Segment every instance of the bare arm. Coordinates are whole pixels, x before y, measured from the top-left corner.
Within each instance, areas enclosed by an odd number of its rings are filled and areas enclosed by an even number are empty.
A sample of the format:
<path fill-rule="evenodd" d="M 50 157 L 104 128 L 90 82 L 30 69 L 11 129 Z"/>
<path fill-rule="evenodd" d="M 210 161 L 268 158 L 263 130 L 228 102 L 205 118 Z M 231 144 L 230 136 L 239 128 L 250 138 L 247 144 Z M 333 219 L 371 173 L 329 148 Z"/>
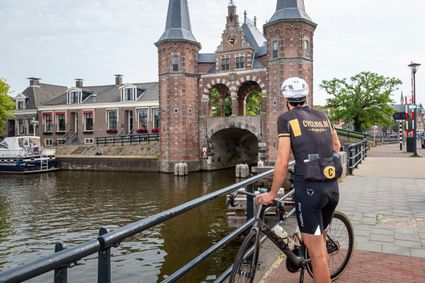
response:
<path fill-rule="evenodd" d="M 340 150 L 341 144 L 339 140 L 339 138 L 335 129 L 332 132 L 332 139 L 333 145 L 333 149 L 335 152 L 339 152 Z"/>
<path fill-rule="evenodd" d="M 290 138 L 288 137 L 278 139 L 279 140 L 278 153 L 278 157 L 276 162 L 275 167 L 273 182 L 270 192 L 265 194 L 258 195 L 256 198 L 258 202 L 265 204 L 271 203 L 276 196 L 285 178 L 287 172 L 289 159 L 290 149 Z"/>

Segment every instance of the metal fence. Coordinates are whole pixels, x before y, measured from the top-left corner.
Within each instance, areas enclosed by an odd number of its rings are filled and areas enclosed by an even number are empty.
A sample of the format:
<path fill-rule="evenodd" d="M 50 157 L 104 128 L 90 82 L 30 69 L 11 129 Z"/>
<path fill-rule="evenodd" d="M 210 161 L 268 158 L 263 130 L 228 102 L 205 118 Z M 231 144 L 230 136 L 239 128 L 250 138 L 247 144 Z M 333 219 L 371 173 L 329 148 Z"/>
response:
<path fill-rule="evenodd" d="M 159 134 L 141 134 L 139 135 L 132 135 L 116 136 L 102 137 L 96 138 L 96 145 L 111 145 L 138 144 L 148 142 L 148 143 L 154 141 L 159 141 Z"/>
<path fill-rule="evenodd" d="M 171 219 L 175 217 L 216 199 L 231 193 L 241 188 L 245 188 L 249 191 L 253 191 L 255 183 L 273 175 L 274 170 L 270 170 L 207 195 L 198 198 L 173 208 L 128 225 L 113 231 L 109 231 L 105 228 L 100 229 L 98 238 L 70 248 L 66 248 L 62 243 L 57 243 L 55 247 L 55 253 L 49 256 L 38 259 L 21 266 L 4 271 L 0 273 L 0 282 L 19 282 L 36 277 L 50 271 L 54 271 L 54 283 L 63 283 L 67 282 L 68 270 L 72 267 L 78 266 L 83 258 L 98 253 L 98 282 L 107 283 L 111 282 L 111 249 L 118 246 L 128 238 Z M 251 226 L 253 222 L 253 209 L 247 211 L 247 222 L 219 241 L 171 275 L 162 282 L 175 282 L 178 280 L 212 254 L 224 246 Z M 223 282 L 230 273 L 231 266 L 219 278 L 216 282 Z M 252 198 L 248 197 L 248 208 L 253 202 Z"/>
<path fill-rule="evenodd" d="M 355 144 L 348 145 L 346 151 L 347 151 L 348 159 L 348 171 L 350 175 L 352 175 L 355 168 L 358 168 L 358 165 L 362 163 L 362 161 L 366 158 L 368 149 L 368 140 L 364 140 L 360 142 Z"/>

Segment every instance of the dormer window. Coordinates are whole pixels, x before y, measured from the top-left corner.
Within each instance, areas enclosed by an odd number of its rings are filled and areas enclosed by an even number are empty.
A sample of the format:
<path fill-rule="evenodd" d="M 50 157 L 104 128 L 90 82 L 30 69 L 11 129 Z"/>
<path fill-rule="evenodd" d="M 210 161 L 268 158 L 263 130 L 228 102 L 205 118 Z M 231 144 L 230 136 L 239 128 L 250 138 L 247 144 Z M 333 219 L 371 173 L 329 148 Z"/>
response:
<path fill-rule="evenodd" d="M 15 100 L 16 104 L 16 110 L 25 110 L 26 108 L 26 97 L 22 94 L 18 94 L 20 95 L 17 95 Z"/>
<path fill-rule="evenodd" d="M 172 68 L 173 72 L 178 72 L 179 70 L 179 55 L 177 54 L 173 54 L 172 61 Z"/>
<path fill-rule="evenodd" d="M 77 104 L 81 103 L 81 91 L 78 91 L 75 90 L 68 92 L 67 100 L 67 104 Z"/>
<path fill-rule="evenodd" d="M 24 110 L 26 109 L 25 105 L 25 101 L 24 99 L 20 99 L 16 101 L 16 109 L 19 110 Z"/>
<path fill-rule="evenodd" d="M 121 101 L 133 101 L 137 100 L 137 91 L 136 87 L 132 86 L 128 86 L 121 89 Z"/>

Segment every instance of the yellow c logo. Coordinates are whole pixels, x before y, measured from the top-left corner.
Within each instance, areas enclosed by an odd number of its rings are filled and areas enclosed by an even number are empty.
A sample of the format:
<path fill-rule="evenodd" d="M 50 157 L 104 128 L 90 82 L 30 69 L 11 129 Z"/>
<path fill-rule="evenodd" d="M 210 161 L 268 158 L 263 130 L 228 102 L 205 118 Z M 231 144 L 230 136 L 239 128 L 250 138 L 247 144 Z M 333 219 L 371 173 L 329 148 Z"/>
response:
<path fill-rule="evenodd" d="M 329 166 L 324 169 L 323 173 L 328 179 L 332 179 L 335 178 L 336 174 L 336 170 L 334 166 Z"/>

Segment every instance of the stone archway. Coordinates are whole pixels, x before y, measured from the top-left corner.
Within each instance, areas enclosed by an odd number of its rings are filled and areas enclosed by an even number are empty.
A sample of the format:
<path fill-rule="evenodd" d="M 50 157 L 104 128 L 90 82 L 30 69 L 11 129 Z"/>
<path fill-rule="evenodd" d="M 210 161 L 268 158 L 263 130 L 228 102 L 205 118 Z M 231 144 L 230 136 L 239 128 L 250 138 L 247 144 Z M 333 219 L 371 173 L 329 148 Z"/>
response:
<path fill-rule="evenodd" d="M 248 130 L 237 128 L 227 128 L 229 129 L 224 129 L 217 132 L 211 136 L 211 142 L 213 154 L 213 161 L 215 169 L 227 168 L 232 167 L 238 164 L 256 164 L 258 159 L 258 144 L 259 142 L 257 136 Z"/>
<path fill-rule="evenodd" d="M 219 117 L 230 116 L 232 113 L 232 105 L 231 94 L 230 90 L 227 85 L 223 84 L 214 84 L 210 89 L 208 97 L 208 117 Z"/>
<path fill-rule="evenodd" d="M 261 93 L 262 93 L 262 89 L 259 83 L 255 82 L 257 81 L 248 80 L 248 81 L 243 82 L 239 87 L 237 94 L 238 107 L 237 111 L 239 116 L 245 116 L 247 107 L 246 102 L 249 95 L 255 91 Z"/>

